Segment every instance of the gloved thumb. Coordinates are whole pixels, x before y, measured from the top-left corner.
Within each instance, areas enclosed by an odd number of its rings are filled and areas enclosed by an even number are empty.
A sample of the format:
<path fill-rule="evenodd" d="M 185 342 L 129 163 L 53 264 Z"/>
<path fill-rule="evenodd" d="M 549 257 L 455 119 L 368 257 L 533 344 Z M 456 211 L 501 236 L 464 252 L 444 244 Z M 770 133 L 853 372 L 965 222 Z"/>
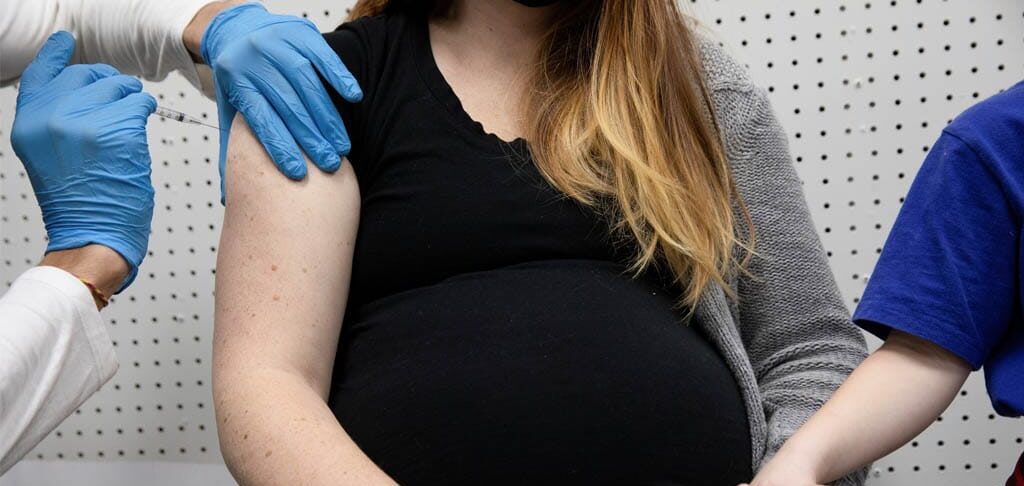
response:
<path fill-rule="evenodd" d="M 117 75 L 101 79 L 82 88 L 75 92 L 75 95 L 79 100 L 83 106 L 103 106 L 122 99 L 131 94 L 140 92 L 142 88 L 142 83 L 137 79 L 133 77 L 125 75 Z"/>
<path fill-rule="evenodd" d="M 157 109 L 157 103 L 154 97 L 146 92 L 137 92 L 128 95 L 113 104 L 113 107 L 127 114 L 139 117 L 145 120 Z"/>
<path fill-rule="evenodd" d="M 51 35 L 39 51 L 34 59 L 24 71 L 21 78 L 19 97 L 28 95 L 40 88 L 52 80 L 66 67 L 72 56 L 75 48 L 75 39 L 71 34 L 65 31 L 60 31 Z"/>
<path fill-rule="evenodd" d="M 65 68 L 50 82 L 46 86 L 45 90 L 52 90 L 58 93 L 80 89 L 102 79 L 120 75 L 120 72 L 113 67 L 106 64 L 75 64 Z"/>

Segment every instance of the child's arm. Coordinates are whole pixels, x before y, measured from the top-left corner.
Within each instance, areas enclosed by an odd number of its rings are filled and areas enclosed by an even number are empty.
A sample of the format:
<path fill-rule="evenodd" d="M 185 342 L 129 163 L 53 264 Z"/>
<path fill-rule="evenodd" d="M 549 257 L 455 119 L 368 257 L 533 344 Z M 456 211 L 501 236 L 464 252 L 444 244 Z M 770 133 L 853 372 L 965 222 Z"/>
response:
<path fill-rule="evenodd" d="M 861 364 L 828 402 L 782 447 L 778 453 L 759 473 L 751 484 L 755 486 L 797 486 L 825 484 L 892 452 L 926 429 L 949 405 L 971 371 L 970 365 L 952 353 L 926 340 L 894 330 L 884 344 Z"/>

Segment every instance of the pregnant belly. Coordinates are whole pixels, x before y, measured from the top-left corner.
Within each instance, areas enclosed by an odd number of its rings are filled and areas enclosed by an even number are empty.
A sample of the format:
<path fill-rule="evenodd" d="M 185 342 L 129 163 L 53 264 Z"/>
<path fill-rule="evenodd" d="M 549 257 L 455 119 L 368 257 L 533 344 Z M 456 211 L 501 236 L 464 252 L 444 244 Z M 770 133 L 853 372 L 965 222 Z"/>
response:
<path fill-rule="evenodd" d="M 680 322 L 682 313 L 673 309 L 673 296 L 654 286 L 620 275 L 622 268 L 611 263 L 573 260 L 541 262 L 464 275 L 374 301 L 356 310 L 344 325 L 330 404 L 340 423 L 369 457 L 402 484 L 584 484 L 607 483 L 713 485 L 733 484 L 750 479 L 750 439 L 744 407 L 736 383 L 719 355 L 695 329 Z"/>

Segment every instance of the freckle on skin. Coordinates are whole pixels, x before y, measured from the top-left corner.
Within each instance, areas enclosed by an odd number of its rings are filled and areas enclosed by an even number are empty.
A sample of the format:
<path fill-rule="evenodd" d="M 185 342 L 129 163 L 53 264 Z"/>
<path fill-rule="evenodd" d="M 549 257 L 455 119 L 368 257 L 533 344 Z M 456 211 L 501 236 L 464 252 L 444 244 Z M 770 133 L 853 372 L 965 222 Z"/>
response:
<path fill-rule="evenodd" d="M 302 270 L 303 273 L 307 273 L 307 268 L 303 267 Z"/>
<path fill-rule="evenodd" d="M 271 265 L 271 269 L 272 271 L 276 271 L 278 269 L 277 265 Z"/>
<path fill-rule="evenodd" d="M 275 294 L 275 295 L 272 296 L 273 301 L 278 301 L 280 300 L 280 296 Z"/>
<path fill-rule="evenodd" d="M 246 434 L 243 436 L 243 440 L 247 440 L 248 436 L 248 434 Z"/>
<path fill-rule="evenodd" d="M 265 457 L 270 457 L 272 454 L 272 450 L 268 450 L 265 454 Z"/>

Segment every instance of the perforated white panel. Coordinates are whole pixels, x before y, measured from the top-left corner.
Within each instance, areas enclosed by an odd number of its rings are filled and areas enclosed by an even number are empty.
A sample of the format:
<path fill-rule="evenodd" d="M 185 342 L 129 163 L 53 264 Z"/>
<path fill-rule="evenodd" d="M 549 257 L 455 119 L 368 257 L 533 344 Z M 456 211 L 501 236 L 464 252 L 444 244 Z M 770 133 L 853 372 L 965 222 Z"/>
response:
<path fill-rule="evenodd" d="M 750 67 L 755 79 L 770 90 L 776 108 L 790 135 L 793 152 L 819 229 L 848 304 L 855 305 L 914 174 L 942 127 L 963 109 L 1024 77 L 1024 4 L 1018 0 L 940 0 L 743 2 L 736 0 L 692 0 L 684 3 Z M 29 456 L 44 460 L 219 462 L 209 386 L 214 264 L 222 211 L 218 201 L 215 131 L 152 118 L 150 127 L 157 205 L 150 250 L 136 283 L 105 312 L 122 366 L 116 377 Z M 945 415 L 913 443 L 876 465 L 872 485 L 932 485 L 1001 484 L 1023 444 L 1024 425 L 992 415 L 980 376 L 974 376 Z M 8 144 L 16 91 L 0 90 L 0 283 L 7 284 L 40 258 L 45 243 L 40 217 L 26 177 Z M 178 76 L 165 82 L 146 85 L 163 105 L 215 120 L 215 107 Z M 308 16 L 323 29 L 333 29 L 344 16 L 350 0 L 267 1 L 272 10 Z"/>

